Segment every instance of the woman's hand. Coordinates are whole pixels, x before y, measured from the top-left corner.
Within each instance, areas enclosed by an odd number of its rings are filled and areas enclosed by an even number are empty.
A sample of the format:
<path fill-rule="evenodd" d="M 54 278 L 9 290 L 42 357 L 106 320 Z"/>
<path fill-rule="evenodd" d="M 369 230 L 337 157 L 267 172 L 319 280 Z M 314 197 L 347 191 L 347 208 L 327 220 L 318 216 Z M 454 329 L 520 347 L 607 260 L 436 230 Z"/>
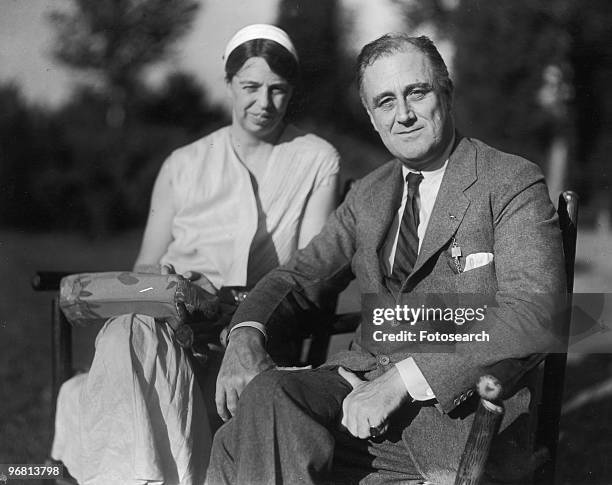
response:
<path fill-rule="evenodd" d="M 235 413 L 237 408 L 239 397 L 246 386 L 255 376 L 264 371 L 275 367 L 275 364 L 264 348 L 264 336 L 258 329 L 246 327 L 242 327 L 232 332 L 217 379 L 215 398 L 216 405 L 219 416 L 225 421 L 229 420 Z"/>
<path fill-rule="evenodd" d="M 208 278 L 201 273 L 196 271 L 187 271 L 180 276 L 182 276 L 196 285 L 200 287 L 209 293 L 216 295 L 218 290 L 212 283 Z M 177 274 L 174 267 L 170 264 L 166 264 L 161 266 L 161 275 L 173 274 Z"/>

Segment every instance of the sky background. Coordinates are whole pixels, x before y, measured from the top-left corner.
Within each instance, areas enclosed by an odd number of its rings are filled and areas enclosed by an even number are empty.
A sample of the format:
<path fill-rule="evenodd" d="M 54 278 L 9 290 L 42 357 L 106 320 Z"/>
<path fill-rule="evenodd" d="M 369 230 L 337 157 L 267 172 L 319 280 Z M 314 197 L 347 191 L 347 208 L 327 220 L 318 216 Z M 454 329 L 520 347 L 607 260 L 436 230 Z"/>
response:
<path fill-rule="evenodd" d="M 54 32 L 47 18 L 52 10 L 71 5 L 67 0 L 0 0 L 0 81 L 15 80 L 28 99 L 47 105 L 56 105 L 66 99 L 74 82 L 80 79 L 78 75 L 55 62 L 50 54 L 54 39 Z M 278 0 L 237 1 L 219 0 L 204 0 L 192 30 L 176 46 L 174 56 L 166 62 L 164 69 L 183 69 L 194 74 L 208 88 L 213 99 L 218 99 L 223 96 L 221 55 L 226 42 L 237 29 L 249 23 L 268 22 L 274 21 Z M 151 74 L 153 79 L 159 77 L 160 70 Z"/>
<path fill-rule="evenodd" d="M 49 13 L 55 9 L 67 8 L 71 2 L 64 0 L 0 0 L 0 83 L 14 81 L 29 100 L 48 106 L 57 106 L 68 97 L 74 84 L 83 78 L 54 61 L 50 54 L 54 39 L 54 32 L 48 20 Z M 226 43 L 235 31 L 247 24 L 275 22 L 279 0 L 200 0 L 202 4 L 192 30 L 175 46 L 175 54 L 161 66 L 157 66 L 149 75 L 152 82 L 162 78 L 164 73 L 170 70 L 183 70 L 193 74 L 203 85 L 212 101 L 224 103 L 222 53 Z M 344 0 L 342 4 L 344 12 L 355 26 L 354 30 L 347 40 L 346 48 L 355 53 L 364 43 L 401 24 L 401 18 L 394 14 L 394 7 L 388 0 Z"/>

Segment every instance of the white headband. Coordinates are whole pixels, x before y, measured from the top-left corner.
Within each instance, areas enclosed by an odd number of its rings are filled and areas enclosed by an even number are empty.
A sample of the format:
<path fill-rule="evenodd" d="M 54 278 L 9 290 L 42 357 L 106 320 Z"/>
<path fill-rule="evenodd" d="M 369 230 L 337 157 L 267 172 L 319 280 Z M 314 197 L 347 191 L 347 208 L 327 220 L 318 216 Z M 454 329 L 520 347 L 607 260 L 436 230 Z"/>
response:
<path fill-rule="evenodd" d="M 267 24 L 253 24 L 245 27 L 240 30 L 231 38 L 226 47 L 223 58 L 225 63 L 232 52 L 240 45 L 248 41 L 258 39 L 266 39 L 271 40 L 279 44 L 283 47 L 299 62 L 298 54 L 291 40 L 285 31 L 275 26 Z"/>

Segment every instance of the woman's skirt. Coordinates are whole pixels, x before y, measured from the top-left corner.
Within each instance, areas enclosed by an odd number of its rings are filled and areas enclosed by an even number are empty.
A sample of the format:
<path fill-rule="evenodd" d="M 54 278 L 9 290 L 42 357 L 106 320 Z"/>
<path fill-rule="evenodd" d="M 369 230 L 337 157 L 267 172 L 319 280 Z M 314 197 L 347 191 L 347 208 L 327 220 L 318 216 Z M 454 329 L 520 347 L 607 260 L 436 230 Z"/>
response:
<path fill-rule="evenodd" d="M 90 372 L 76 376 L 64 383 L 58 396 L 52 458 L 63 461 L 69 472 L 81 485 L 98 484 L 176 484 L 187 485 L 203 483 L 208 462 L 212 438 L 206 411 L 198 385 L 185 351 L 173 340 L 170 325 L 157 323 L 152 317 L 132 314 L 113 318 L 106 322 L 96 338 L 96 351 Z"/>

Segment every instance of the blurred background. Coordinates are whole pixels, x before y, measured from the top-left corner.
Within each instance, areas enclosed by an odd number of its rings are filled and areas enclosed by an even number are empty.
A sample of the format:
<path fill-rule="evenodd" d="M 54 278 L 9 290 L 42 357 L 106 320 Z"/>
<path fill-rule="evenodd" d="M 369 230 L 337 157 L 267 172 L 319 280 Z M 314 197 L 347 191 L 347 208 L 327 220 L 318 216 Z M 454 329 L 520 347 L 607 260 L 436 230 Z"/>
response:
<path fill-rule="evenodd" d="M 585 309 L 602 329 L 577 344 L 570 355 L 560 442 L 561 483 L 612 483 L 612 410 L 611 306 L 612 280 L 612 177 L 608 152 L 612 151 L 612 8 L 609 0 L 513 0 L 505 2 L 478 0 L 250 0 L 4 0 L 0 1 L 0 325 L 0 463 L 43 463 L 51 447 L 49 295 L 32 293 L 28 282 L 35 270 L 110 270 L 130 268 L 136 255 L 146 217 L 152 186 L 160 165 L 172 150 L 229 123 L 221 57 L 225 44 L 236 30 L 249 23 L 272 22 L 287 30 L 295 42 L 302 61 L 303 83 L 289 111 L 293 122 L 331 141 L 342 155 L 342 178 L 361 177 L 389 158 L 360 105 L 352 74 L 356 55 L 365 43 L 391 30 L 430 35 L 438 45 L 456 84 L 455 104 L 459 130 L 499 148 L 525 156 L 542 166 L 554 201 L 565 187 L 575 190 L 582 198 L 575 291 L 601 295 Z"/>

